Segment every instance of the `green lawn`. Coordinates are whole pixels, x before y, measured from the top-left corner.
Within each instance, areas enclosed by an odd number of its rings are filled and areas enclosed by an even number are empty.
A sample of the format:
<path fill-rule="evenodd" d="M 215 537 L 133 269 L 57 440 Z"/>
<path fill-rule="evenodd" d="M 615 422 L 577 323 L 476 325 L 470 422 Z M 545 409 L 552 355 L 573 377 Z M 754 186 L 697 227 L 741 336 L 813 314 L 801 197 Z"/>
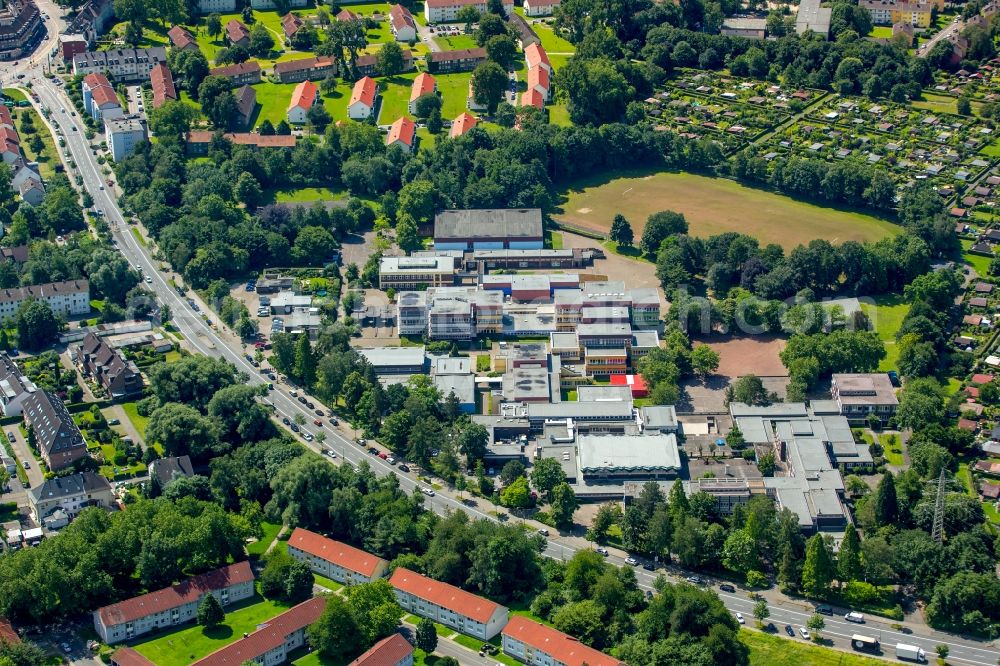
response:
<path fill-rule="evenodd" d="M 346 662 L 333 660 L 322 657 L 317 652 L 313 652 L 294 660 L 291 663 L 297 666 L 345 666 Z M 414 666 L 434 666 L 440 661 L 441 657 L 437 655 L 429 655 L 419 649 L 415 649 L 413 654 L 414 660 Z M 506 664 L 512 663 L 505 660 L 509 658 L 504 657 L 501 661 Z"/>
<path fill-rule="evenodd" d="M 989 265 L 992 258 L 985 256 L 971 253 L 967 251 L 974 242 L 963 238 L 961 242 L 964 251 L 963 256 L 964 263 L 970 266 L 981 276 L 987 276 L 989 273 Z"/>
<path fill-rule="evenodd" d="M 900 467 L 904 466 L 904 458 L 905 444 L 903 444 L 902 439 L 898 434 L 887 434 L 883 433 L 879 435 L 879 439 L 884 451 L 884 456 L 888 464 Z M 895 437 L 895 443 L 894 448 L 898 450 L 898 453 L 893 451 L 893 447 L 891 446 L 889 441 L 891 437 Z"/>
<path fill-rule="evenodd" d="M 540 21 L 530 25 L 541 41 L 543 47 L 550 56 L 553 53 L 560 53 L 571 54 L 575 52 L 575 47 L 573 44 L 556 33 L 553 27 L 547 23 Z M 522 7 L 515 7 L 515 11 L 524 17 L 524 11 Z M 534 19 L 529 17 L 525 17 L 530 24 Z"/>
<path fill-rule="evenodd" d="M 21 91 L 13 88 L 3 88 L 3 95 L 11 100 L 15 102 L 21 101 L 25 101 L 27 98 L 25 94 Z"/>
<path fill-rule="evenodd" d="M 887 662 L 872 658 L 813 645 L 797 640 L 790 640 L 756 631 L 743 629 L 739 633 L 739 639 L 750 648 L 750 666 L 881 666 Z"/>
<path fill-rule="evenodd" d="M 138 414 L 135 402 L 129 402 L 121 404 L 126 415 L 141 436 L 145 437 L 145 430 L 149 420 L 148 417 L 145 417 Z"/>
<path fill-rule="evenodd" d="M 958 98 L 950 96 L 936 94 L 927 92 L 923 92 L 920 100 L 913 100 L 912 107 L 920 109 L 942 113 L 957 114 L 957 109 L 956 103 Z"/>
<path fill-rule="evenodd" d="M 262 82 L 253 86 L 256 90 L 259 107 L 256 119 L 252 122 L 255 127 L 266 119 L 275 125 L 287 118 L 287 111 L 293 91 L 297 84 L 291 83 L 286 84 L 267 82 Z M 351 87 L 347 84 L 339 81 L 334 92 L 326 94 L 321 93 L 321 98 L 333 121 L 342 120 L 347 120 L 347 103 L 350 97 Z"/>
<path fill-rule="evenodd" d="M 888 26 L 875 26 L 869 36 L 875 38 L 887 39 L 891 39 L 892 35 L 892 28 Z"/>
<path fill-rule="evenodd" d="M 405 74 L 380 80 L 381 103 L 379 124 L 390 124 L 403 115 L 411 117 L 408 111 L 408 106 L 411 89 L 416 72 Z M 471 72 L 435 75 L 435 79 L 442 99 L 442 118 L 450 120 L 455 118 L 467 110 L 466 103 Z"/>
<path fill-rule="evenodd" d="M 279 203 L 307 203 L 324 200 L 339 200 L 346 197 L 347 193 L 342 190 L 335 190 L 324 187 L 309 187 L 307 188 L 296 188 L 274 189 L 266 190 L 264 194 L 266 199 Z"/>
<path fill-rule="evenodd" d="M 54 139 L 52 135 L 40 116 L 32 107 L 18 109 L 15 114 L 15 125 L 20 133 L 21 119 L 26 115 L 31 117 L 35 131 L 42 140 L 43 145 L 42 150 L 36 153 L 30 149 L 31 135 L 21 132 L 21 145 L 24 152 L 29 161 L 37 161 L 39 165 L 39 175 L 46 181 L 55 175 L 56 166 L 61 163 L 58 154 Z"/>
<path fill-rule="evenodd" d="M 458 35 L 442 36 L 435 36 L 434 39 L 442 50 L 460 50 L 477 48 L 478 45 L 473 35 L 459 34 Z"/>
<path fill-rule="evenodd" d="M 875 304 L 862 303 L 862 310 L 867 314 L 885 346 L 887 355 L 879 366 L 880 370 L 894 370 L 898 354 L 895 337 L 909 309 L 909 304 L 900 295 L 889 295 L 874 297 Z"/>
<path fill-rule="evenodd" d="M 549 123 L 553 125 L 568 127 L 572 125 L 572 121 L 570 119 L 569 112 L 566 104 L 562 103 L 558 104 L 551 104 L 547 107 L 549 115 Z"/>
<path fill-rule="evenodd" d="M 282 526 L 278 524 L 266 522 L 262 522 L 261 527 L 263 531 L 263 535 L 259 540 L 248 545 L 246 549 L 248 553 L 251 557 L 258 557 L 264 555 L 267 549 L 277 536 Z"/>
<path fill-rule="evenodd" d="M 160 666 L 185 666 L 241 638 L 244 632 L 250 633 L 256 630 L 259 624 L 274 617 L 287 609 L 287 605 L 274 602 L 256 596 L 235 610 L 228 610 L 224 624 L 212 630 L 196 625 L 166 634 L 134 646 L 136 650 Z"/>
<path fill-rule="evenodd" d="M 315 583 L 331 591 L 336 591 L 341 589 L 345 586 L 338 582 L 314 573 L 313 575 Z"/>

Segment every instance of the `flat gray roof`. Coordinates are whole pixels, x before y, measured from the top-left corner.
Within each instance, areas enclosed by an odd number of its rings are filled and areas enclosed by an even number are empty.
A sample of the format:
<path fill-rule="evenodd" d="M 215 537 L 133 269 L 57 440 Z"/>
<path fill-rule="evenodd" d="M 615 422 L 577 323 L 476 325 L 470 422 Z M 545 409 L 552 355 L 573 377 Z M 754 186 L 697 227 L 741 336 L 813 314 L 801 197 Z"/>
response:
<path fill-rule="evenodd" d="M 434 375 L 433 382 L 440 392 L 442 398 L 446 398 L 449 394 L 453 392 L 461 404 L 475 404 L 475 378 L 470 374 L 447 374 L 443 375 Z"/>
<path fill-rule="evenodd" d="M 433 366 L 435 374 L 440 375 L 468 374 L 472 374 L 472 365 L 471 358 L 464 356 L 456 357 L 441 356 L 433 358 Z"/>
<path fill-rule="evenodd" d="M 796 18 L 796 32 L 801 34 L 808 30 L 821 34 L 827 38 L 829 34 L 832 11 L 830 8 L 821 8 L 821 0 L 800 0 L 798 11 Z"/>
<path fill-rule="evenodd" d="M 577 387 L 578 402 L 630 401 L 632 397 L 631 390 L 628 386 L 596 385 L 581 385 Z"/>
<path fill-rule="evenodd" d="M 379 368 L 403 366 L 407 367 L 422 366 L 425 361 L 425 351 L 423 346 L 417 347 L 382 347 L 366 349 L 357 349 L 358 353 L 365 357 L 377 372 Z"/>
<path fill-rule="evenodd" d="M 662 429 L 675 430 L 678 426 L 676 411 L 674 405 L 667 405 L 663 406 L 645 406 L 639 409 L 645 428 L 650 429 Z"/>
<path fill-rule="evenodd" d="M 406 273 L 423 274 L 430 272 L 451 273 L 455 268 L 455 259 L 449 256 L 431 255 L 429 256 L 392 257 L 383 257 L 380 262 L 380 272 L 387 273 Z"/>
<path fill-rule="evenodd" d="M 657 433 L 650 435 L 629 435 L 583 434 L 578 437 L 580 468 L 585 474 L 604 470 L 622 472 L 634 471 L 638 473 L 661 470 L 679 470 L 681 465 L 677 441 L 674 434 Z"/>
<path fill-rule="evenodd" d="M 435 215 L 434 239 L 440 241 L 486 238 L 516 239 L 521 238 L 537 239 L 543 237 L 541 209 L 536 208 L 523 209 L 474 209 L 446 210 Z"/>
<path fill-rule="evenodd" d="M 557 403 L 530 403 L 526 405 L 526 414 L 529 419 L 534 420 L 574 418 L 580 420 L 598 421 L 603 420 L 629 420 L 632 416 L 632 401 L 573 402 L 569 401 Z"/>

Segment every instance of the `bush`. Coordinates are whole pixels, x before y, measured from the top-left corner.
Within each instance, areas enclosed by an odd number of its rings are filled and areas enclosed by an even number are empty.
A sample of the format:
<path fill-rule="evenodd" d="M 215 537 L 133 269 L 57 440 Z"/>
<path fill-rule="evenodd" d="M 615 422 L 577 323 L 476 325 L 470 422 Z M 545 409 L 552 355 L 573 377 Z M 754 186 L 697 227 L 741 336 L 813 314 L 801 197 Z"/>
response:
<path fill-rule="evenodd" d="M 746 578 L 746 586 L 750 588 L 765 587 L 768 585 L 768 579 L 764 573 L 755 570 L 747 571 Z"/>

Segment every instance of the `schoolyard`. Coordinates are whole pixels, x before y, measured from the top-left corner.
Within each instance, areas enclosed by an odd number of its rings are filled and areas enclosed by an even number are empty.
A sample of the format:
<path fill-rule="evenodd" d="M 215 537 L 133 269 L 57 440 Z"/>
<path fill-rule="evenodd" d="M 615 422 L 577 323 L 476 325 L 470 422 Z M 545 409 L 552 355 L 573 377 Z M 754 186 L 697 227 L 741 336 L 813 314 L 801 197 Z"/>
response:
<path fill-rule="evenodd" d="M 559 222 L 597 231 L 608 231 L 615 215 L 620 212 L 630 221 L 637 239 L 641 236 L 647 217 L 656 211 L 671 210 L 683 213 L 689 222 L 691 235 L 704 237 L 732 231 L 749 234 L 759 239 L 761 244 L 776 243 L 788 249 L 821 237 L 837 244 L 848 240 L 867 241 L 899 234 L 900 228 L 891 222 L 870 215 L 813 204 L 766 191 L 747 187 L 733 181 L 691 174 L 643 171 L 613 179 L 585 179 L 567 189 L 560 208 L 553 217 Z"/>

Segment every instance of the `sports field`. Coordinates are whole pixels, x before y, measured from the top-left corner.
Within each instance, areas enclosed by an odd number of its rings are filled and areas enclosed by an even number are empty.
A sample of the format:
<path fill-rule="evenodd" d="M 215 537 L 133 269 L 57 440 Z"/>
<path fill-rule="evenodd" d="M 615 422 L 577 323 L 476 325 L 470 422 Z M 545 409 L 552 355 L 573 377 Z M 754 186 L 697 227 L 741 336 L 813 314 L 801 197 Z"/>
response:
<path fill-rule="evenodd" d="M 761 190 L 750 188 L 729 180 L 684 173 L 642 172 L 612 180 L 600 179 L 580 182 L 566 190 L 560 208 L 553 216 L 557 221 L 596 231 L 608 231 L 615 215 L 620 212 L 631 222 L 636 238 L 640 237 L 648 215 L 661 210 L 673 210 L 685 214 L 692 235 L 705 237 L 731 231 L 737 231 L 755 236 L 762 244 L 777 243 L 788 249 L 820 237 L 833 242 L 874 240 L 899 233 L 897 225 L 874 216 L 817 205 Z"/>

